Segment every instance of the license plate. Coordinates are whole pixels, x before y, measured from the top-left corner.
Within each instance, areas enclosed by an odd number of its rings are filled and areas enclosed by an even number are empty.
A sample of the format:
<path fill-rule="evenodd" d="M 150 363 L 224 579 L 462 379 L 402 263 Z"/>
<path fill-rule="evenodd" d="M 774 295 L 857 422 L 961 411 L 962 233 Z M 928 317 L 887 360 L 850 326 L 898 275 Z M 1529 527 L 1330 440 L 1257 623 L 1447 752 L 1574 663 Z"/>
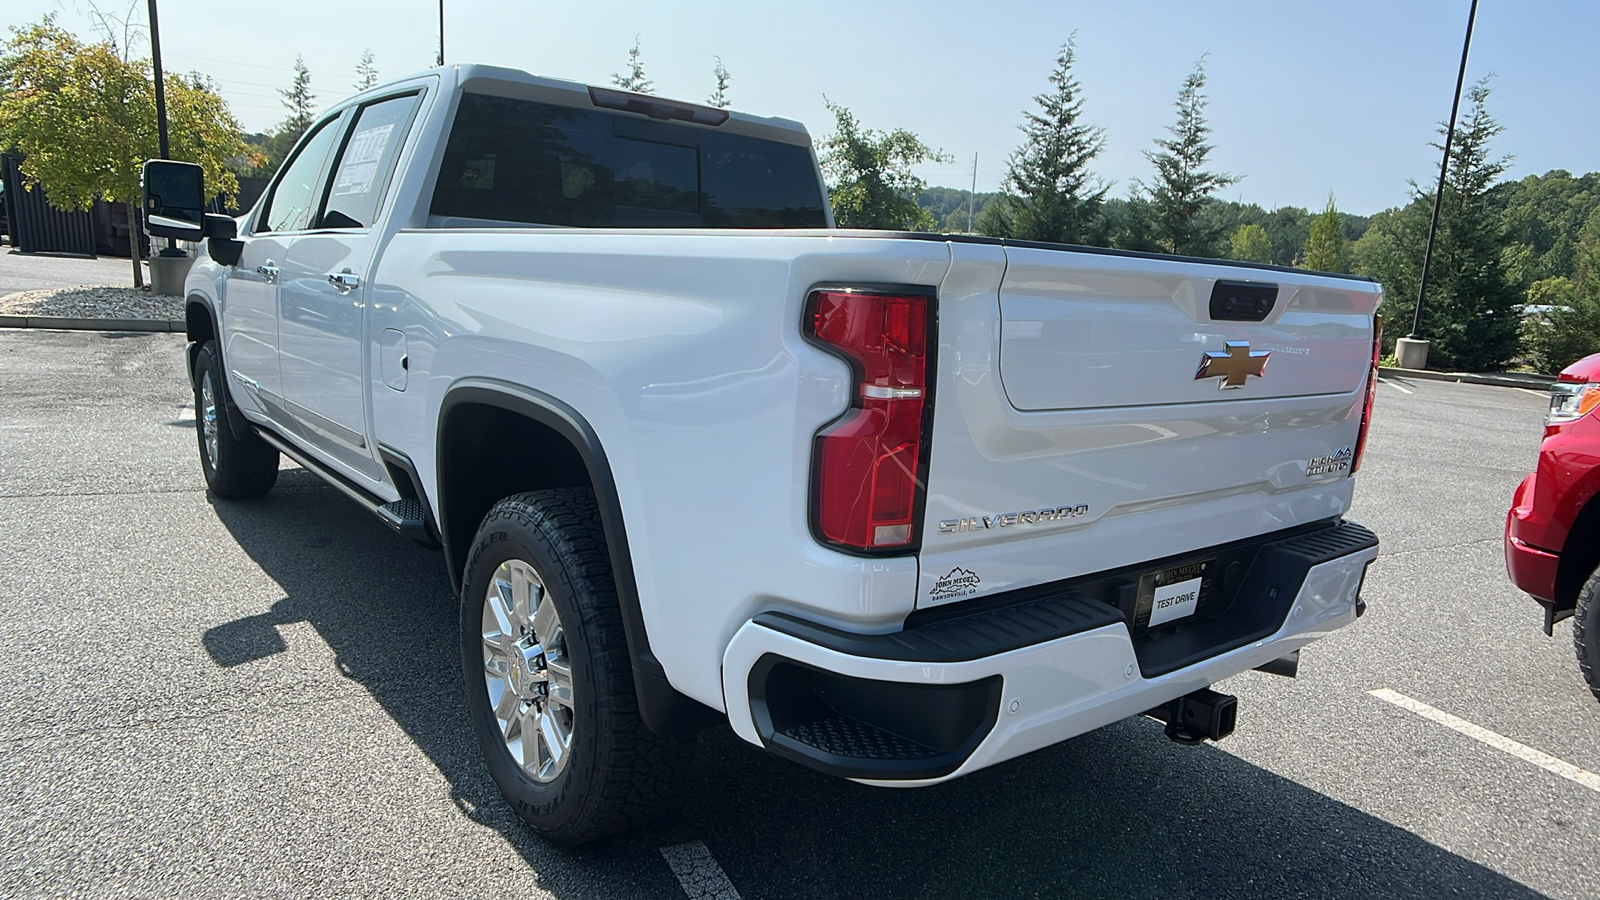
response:
<path fill-rule="evenodd" d="M 1193 616 L 1211 583 L 1216 564 L 1216 559 L 1207 559 L 1144 573 L 1139 580 L 1139 599 L 1135 617 L 1136 624 L 1151 628 Z"/>

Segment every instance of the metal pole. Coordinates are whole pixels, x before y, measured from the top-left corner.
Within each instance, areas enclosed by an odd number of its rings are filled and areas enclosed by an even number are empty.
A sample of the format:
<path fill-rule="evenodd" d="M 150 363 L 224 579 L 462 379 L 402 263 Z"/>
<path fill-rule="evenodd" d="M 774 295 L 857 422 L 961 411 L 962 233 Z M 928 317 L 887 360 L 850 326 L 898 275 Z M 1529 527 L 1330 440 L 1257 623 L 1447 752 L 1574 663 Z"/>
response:
<path fill-rule="evenodd" d="M 167 116 L 164 95 L 164 85 L 157 13 L 157 0 L 147 0 L 154 78 L 155 98 L 158 123 L 158 133 L 160 157 L 165 160 L 170 158 Z"/>
<path fill-rule="evenodd" d="M 1419 339 L 1420 319 L 1428 279 L 1438 222 L 1443 190 L 1445 184 L 1454 130 L 1456 123 L 1478 0 L 1472 0 L 1470 8 L 1451 111 L 1444 148 L 1438 185 L 1434 200 L 1413 324 L 1409 339 Z"/>
<path fill-rule="evenodd" d="M 972 179 L 972 187 L 969 193 L 969 214 L 968 233 L 974 233 L 975 193 L 975 189 L 978 159 L 978 154 L 975 152 Z"/>
<path fill-rule="evenodd" d="M 445 40 L 445 23 L 444 0 L 439 0 L 439 43 L 438 64 L 443 67 L 445 56 L 444 52 Z"/>

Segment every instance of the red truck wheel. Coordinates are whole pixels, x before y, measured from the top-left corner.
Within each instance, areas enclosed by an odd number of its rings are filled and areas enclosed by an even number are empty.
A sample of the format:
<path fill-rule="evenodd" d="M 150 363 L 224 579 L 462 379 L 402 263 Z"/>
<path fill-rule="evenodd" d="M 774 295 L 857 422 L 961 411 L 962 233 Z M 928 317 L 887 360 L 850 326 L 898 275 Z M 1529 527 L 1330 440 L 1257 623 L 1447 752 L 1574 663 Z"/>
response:
<path fill-rule="evenodd" d="M 1593 694 L 1600 700 L 1600 596 L 1600 568 L 1586 582 L 1579 593 L 1573 618 L 1574 627 L 1573 632 L 1575 649 L 1581 671 Z"/>

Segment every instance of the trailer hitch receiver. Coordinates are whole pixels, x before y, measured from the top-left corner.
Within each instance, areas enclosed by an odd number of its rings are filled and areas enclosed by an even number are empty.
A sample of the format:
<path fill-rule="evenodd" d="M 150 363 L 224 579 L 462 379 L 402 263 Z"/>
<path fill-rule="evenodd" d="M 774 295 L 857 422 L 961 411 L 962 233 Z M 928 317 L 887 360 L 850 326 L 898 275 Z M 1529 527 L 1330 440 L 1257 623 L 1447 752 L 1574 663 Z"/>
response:
<path fill-rule="evenodd" d="M 1220 740 L 1233 732 L 1237 716 L 1237 698 L 1204 688 L 1148 711 L 1144 715 L 1166 723 L 1165 735 L 1176 742 L 1188 745 L 1198 744 L 1205 740 Z"/>

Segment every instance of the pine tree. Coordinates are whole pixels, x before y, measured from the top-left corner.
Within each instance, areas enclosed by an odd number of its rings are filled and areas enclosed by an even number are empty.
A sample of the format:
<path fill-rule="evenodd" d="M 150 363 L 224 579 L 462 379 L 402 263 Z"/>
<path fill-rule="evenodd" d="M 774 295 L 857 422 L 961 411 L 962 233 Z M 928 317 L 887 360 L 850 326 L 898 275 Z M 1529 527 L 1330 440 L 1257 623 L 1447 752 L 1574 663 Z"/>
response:
<path fill-rule="evenodd" d="M 1160 152 L 1144 151 L 1156 169 L 1155 185 L 1143 187 L 1151 205 L 1154 230 L 1163 249 L 1177 254 L 1210 255 L 1219 238 L 1197 220 L 1200 209 L 1213 192 L 1238 182 L 1239 177 L 1204 170 L 1203 166 L 1213 146 L 1205 142 L 1210 130 L 1203 117 L 1207 100 L 1202 91 L 1206 83 L 1203 56 L 1182 84 L 1175 104 L 1178 114 L 1176 124 L 1167 127 L 1173 138 L 1154 140 Z"/>
<path fill-rule="evenodd" d="M 718 55 L 714 74 L 716 81 L 715 90 L 707 101 L 710 106 L 717 108 L 727 108 L 731 102 L 728 98 L 727 91 L 731 76 Z"/>
<path fill-rule="evenodd" d="M 1104 243 L 1106 237 L 1102 211 L 1108 186 L 1092 175 L 1086 166 L 1105 148 L 1104 130 L 1081 123 L 1083 104 L 1079 84 L 1071 73 L 1075 58 L 1075 34 L 1059 50 L 1055 67 L 1048 79 L 1054 90 L 1034 97 L 1040 112 L 1025 112 L 1026 124 L 1019 126 L 1027 138 L 1009 159 L 1004 198 L 987 209 L 983 222 L 988 233 L 1021 239 L 1062 243 Z"/>
<path fill-rule="evenodd" d="M 1487 77 L 1468 89 L 1469 107 L 1452 142 L 1422 317 L 1421 337 L 1430 341 L 1430 363 L 1477 372 L 1500 368 L 1516 355 L 1518 340 L 1520 299 L 1505 272 L 1502 255 L 1507 240 L 1500 218 L 1488 203 L 1489 190 L 1510 165 L 1511 156 L 1492 157 L 1489 143 L 1505 129 L 1485 109 L 1490 90 Z M 1414 311 L 1415 291 L 1403 302 L 1408 312 Z M 1418 201 L 1428 197 L 1418 190 Z"/>
<path fill-rule="evenodd" d="M 371 49 L 367 48 L 363 52 L 356 67 L 357 80 L 354 86 L 356 91 L 364 91 L 376 85 L 378 81 L 378 71 L 375 65 L 375 57 Z"/>
<path fill-rule="evenodd" d="M 623 90 L 636 93 L 649 94 L 655 93 L 653 83 L 646 77 L 642 63 L 640 41 L 636 35 L 635 43 L 629 52 L 628 74 L 624 76 L 613 72 L 612 79 L 613 84 Z"/>
<path fill-rule="evenodd" d="M 307 130 L 314 120 L 315 110 L 314 104 L 315 96 L 310 90 L 311 76 L 301 55 L 297 54 L 294 65 L 294 79 L 290 89 L 279 91 L 282 103 L 290 112 L 280 131 L 291 134 L 290 144 Z"/>
<path fill-rule="evenodd" d="M 1303 266 L 1312 270 L 1341 273 L 1349 271 L 1349 243 L 1344 232 L 1341 216 L 1337 209 L 1334 197 L 1331 193 L 1325 210 L 1312 220 L 1307 240 L 1303 252 Z"/>

